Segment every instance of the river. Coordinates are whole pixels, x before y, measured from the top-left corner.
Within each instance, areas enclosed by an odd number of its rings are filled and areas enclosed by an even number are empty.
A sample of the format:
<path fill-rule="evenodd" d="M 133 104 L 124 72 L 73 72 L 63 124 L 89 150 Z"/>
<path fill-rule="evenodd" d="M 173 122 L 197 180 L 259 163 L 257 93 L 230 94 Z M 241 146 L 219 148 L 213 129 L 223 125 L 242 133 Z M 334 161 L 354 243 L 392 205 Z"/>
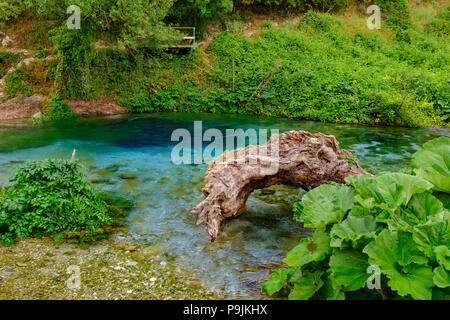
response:
<path fill-rule="evenodd" d="M 203 197 L 201 191 L 206 164 L 172 164 L 171 152 L 177 141 L 171 141 L 171 134 L 175 129 L 184 128 L 193 133 L 194 121 L 202 121 L 203 130 L 217 128 L 223 132 L 227 129 L 277 129 L 281 132 L 296 129 L 335 135 L 343 148 L 349 150 L 359 159 L 363 167 L 377 173 L 384 171 L 397 170 L 407 165 L 413 153 L 425 142 L 441 135 L 450 135 L 450 131 L 445 129 L 420 129 L 333 124 L 282 119 L 220 115 L 186 114 L 172 114 L 124 115 L 96 118 L 83 118 L 42 126 L 33 126 L 23 121 L 0 121 L 0 185 L 6 185 L 10 176 L 22 162 L 29 159 L 60 158 L 70 158 L 73 148 L 77 150 L 76 157 L 86 166 L 89 177 L 101 188 L 115 193 L 134 201 L 135 207 L 130 211 L 126 223 L 132 236 L 144 245 L 158 245 L 167 261 L 190 273 L 208 288 L 227 298 L 262 298 L 259 293 L 261 285 L 271 272 L 277 268 L 286 252 L 298 243 L 299 238 L 307 234 L 300 223 L 293 221 L 291 207 L 303 191 L 290 187 L 271 187 L 268 192 L 255 191 L 248 201 L 246 213 L 223 223 L 220 235 L 215 243 L 210 243 L 203 228 L 195 226 L 196 217 L 189 212 Z M 123 179 L 125 173 L 135 175 L 133 179 Z"/>

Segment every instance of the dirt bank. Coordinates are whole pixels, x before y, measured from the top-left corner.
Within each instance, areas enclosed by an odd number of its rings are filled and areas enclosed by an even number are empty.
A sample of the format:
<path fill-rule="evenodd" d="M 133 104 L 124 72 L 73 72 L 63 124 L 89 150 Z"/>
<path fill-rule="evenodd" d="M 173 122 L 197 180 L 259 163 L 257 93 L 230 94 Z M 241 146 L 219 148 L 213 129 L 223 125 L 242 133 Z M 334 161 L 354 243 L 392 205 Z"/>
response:
<path fill-rule="evenodd" d="M 43 112 L 44 110 L 43 104 L 46 98 L 45 96 L 39 94 L 35 94 L 29 97 L 28 98 L 20 94 L 18 96 L 0 103 L 0 120 L 18 119 L 29 118 L 34 114 L 38 112 Z M 78 116 L 98 116 L 119 114 L 127 112 L 128 108 L 119 105 L 111 99 L 107 98 L 103 98 L 96 100 L 91 100 L 87 101 L 83 100 L 69 99 L 69 106 Z"/>

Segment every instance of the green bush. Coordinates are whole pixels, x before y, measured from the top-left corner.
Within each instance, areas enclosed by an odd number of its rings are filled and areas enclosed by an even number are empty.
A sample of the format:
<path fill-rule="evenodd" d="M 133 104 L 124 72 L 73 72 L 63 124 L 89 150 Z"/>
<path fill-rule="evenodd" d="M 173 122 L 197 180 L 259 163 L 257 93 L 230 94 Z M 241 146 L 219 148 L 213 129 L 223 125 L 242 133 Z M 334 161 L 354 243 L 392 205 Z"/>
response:
<path fill-rule="evenodd" d="M 334 183 L 320 186 L 306 193 L 294 207 L 294 217 L 304 222 L 304 226 L 315 228 L 312 237 L 302 239 L 298 245 L 288 252 L 283 262 L 290 268 L 281 268 L 270 276 L 262 288 L 262 292 L 271 295 L 281 290 L 285 284 L 290 292 L 289 299 L 308 299 L 312 298 L 329 299 L 363 298 L 368 299 L 450 299 L 450 293 L 450 145 L 450 137 L 440 137 L 425 144 L 413 157 L 411 174 L 399 173 L 386 173 L 375 177 L 360 175 L 347 177 L 345 185 Z M 381 271 L 381 288 L 370 290 L 365 285 L 371 274 L 369 265 Z"/>
<path fill-rule="evenodd" d="M 232 88 L 233 76 L 232 69 L 233 59 L 235 66 L 235 92 L 242 92 L 237 109 L 232 102 L 229 112 L 246 112 L 267 115 L 335 122 L 402 125 L 411 126 L 428 126 L 445 125 L 444 118 L 450 98 L 449 92 L 447 53 L 449 44 L 432 37 L 425 37 L 422 33 L 411 31 L 411 43 L 389 40 L 379 33 L 349 33 L 339 21 L 329 15 L 310 11 L 300 21 L 298 26 L 262 28 L 251 40 L 244 35 L 236 35 L 224 32 L 217 35 L 206 51 L 216 58 L 208 80 L 214 80 L 215 87 L 223 88 L 226 93 Z"/>
<path fill-rule="evenodd" d="M 108 207 L 103 199 L 104 195 L 93 188 L 87 178 L 80 170 L 80 164 L 76 161 L 52 159 L 38 161 L 29 161 L 17 170 L 10 180 L 13 184 L 0 194 L 0 240 L 7 244 L 14 243 L 16 238 L 22 239 L 27 236 L 39 237 L 45 235 L 55 233 L 59 236 L 62 232 L 69 236 L 76 236 L 82 241 L 94 239 L 96 235 L 103 233 L 102 226 L 111 224 L 112 220 L 108 213 Z"/>
<path fill-rule="evenodd" d="M 386 22 L 388 26 L 390 26 L 397 38 L 397 39 L 402 40 L 410 41 L 409 29 L 410 29 L 412 25 L 408 0 L 378 0 L 377 2 L 380 7 L 381 12 L 383 13 L 386 18 Z"/>
<path fill-rule="evenodd" d="M 54 96 L 49 98 L 46 102 L 47 105 L 45 111 L 45 116 L 46 120 L 57 120 L 68 119 L 76 117 L 76 115 L 70 108 L 69 109 L 68 102 L 63 99 L 59 97 Z"/>
<path fill-rule="evenodd" d="M 12 98 L 18 95 L 19 94 L 23 94 L 23 95 L 28 97 L 32 95 L 32 88 L 24 82 L 22 74 L 18 72 L 14 72 L 9 74 L 5 77 L 6 83 L 6 94 L 8 98 Z"/>
<path fill-rule="evenodd" d="M 2 78 L 7 73 L 11 66 L 20 61 L 22 57 L 22 54 L 13 53 L 6 51 L 0 51 L 0 78 Z"/>
<path fill-rule="evenodd" d="M 127 106 L 131 106 L 130 111 L 139 113 L 158 112 L 167 112 L 174 111 L 176 107 L 176 100 L 175 102 L 176 95 L 171 91 L 165 91 L 161 90 L 153 94 L 150 99 L 145 96 L 140 95 L 132 98 L 128 100 L 125 104 Z"/>
<path fill-rule="evenodd" d="M 141 113 L 147 113 L 155 111 L 150 100 L 145 96 L 138 96 L 133 98 L 132 98 L 125 103 L 125 105 L 130 107 L 130 111 L 132 112 Z"/>
<path fill-rule="evenodd" d="M 436 18 L 429 22 L 424 26 L 424 31 L 430 34 L 436 35 L 440 37 L 448 37 L 450 33 L 450 6 L 445 7 L 447 8 L 443 8 L 442 12 L 440 12 Z"/>

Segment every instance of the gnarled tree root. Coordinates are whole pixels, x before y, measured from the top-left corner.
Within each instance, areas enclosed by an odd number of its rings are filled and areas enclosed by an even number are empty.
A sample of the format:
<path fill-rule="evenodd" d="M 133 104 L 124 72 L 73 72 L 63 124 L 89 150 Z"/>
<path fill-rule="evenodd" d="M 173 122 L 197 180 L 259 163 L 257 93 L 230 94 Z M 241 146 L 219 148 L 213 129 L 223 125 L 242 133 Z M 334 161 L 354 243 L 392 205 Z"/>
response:
<path fill-rule="evenodd" d="M 345 178 L 350 175 L 368 173 L 360 167 L 359 162 L 350 152 L 339 148 L 339 143 L 333 135 L 313 134 L 306 131 L 292 131 L 273 135 L 267 143 L 261 146 L 250 145 L 244 148 L 224 152 L 210 163 L 205 174 L 205 187 L 202 189 L 205 199 L 192 209 L 192 213 L 198 214 L 197 225 L 204 223 L 210 240 L 214 241 L 218 234 L 222 221 L 245 210 L 245 204 L 252 191 L 279 184 L 298 186 L 308 191 L 320 185 L 333 181 L 343 184 Z"/>

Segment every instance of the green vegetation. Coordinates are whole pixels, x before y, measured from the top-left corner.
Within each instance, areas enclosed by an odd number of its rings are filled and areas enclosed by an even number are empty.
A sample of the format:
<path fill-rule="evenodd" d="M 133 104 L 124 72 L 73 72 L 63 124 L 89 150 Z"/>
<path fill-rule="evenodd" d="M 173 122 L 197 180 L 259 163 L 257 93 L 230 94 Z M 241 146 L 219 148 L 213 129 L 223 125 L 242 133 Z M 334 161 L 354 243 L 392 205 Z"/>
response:
<path fill-rule="evenodd" d="M 390 1 L 374 1 L 380 5 L 383 17 L 381 30 L 368 30 L 365 26 L 367 1 L 355 1 L 351 21 L 339 15 L 308 11 L 299 19 L 291 19 L 279 27 L 266 20 L 250 38 L 246 33 L 240 19 L 250 12 L 261 12 L 265 5 L 280 12 L 286 9 L 302 12 L 310 9 L 334 12 L 341 12 L 349 7 L 348 1 L 235 2 L 234 11 L 231 0 L 195 2 L 181 1 L 174 2 L 152 1 L 149 7 L 145 1 L 127 2 L 104 0 L 82 2 L 83 26 L 80 30 L 70 30 L 65 27 L 67 2 L 61 0 L 51 11 L 48 0 L 40 0 L 38 5 L 6 1 L 7 9 L 1 18 L 7 27 L 18 19 L 28 18 L 32 12 L 47 23 L 57 58 L 49 61 L 42 59 L 7 76 L 7 96 L 12 97 L 19 93 L 26 95 L 37 92 L 49 95 L 52 91 L 62 98 L 96 99 L 103 96 L 115 98 L 118 103 L 130 107 L 131 112 L 156 112 L 160 111 L 234 113 L 296 118 L 333 122 L 414 126 L 449 126 L 450 95 L 448 53 L 450 49 L 447 42 L 450 6 L 435 4 L 410 9 L 406 0 Z M 189 55 L 173 55 L 158 49 L 160 45 L 169 43 L 178 37 L 175 31 L 166 25 L 170 22 L 201 26 L 212 20 L 223 21 L 224 31 L 216 32 L 208 46 Z M 43 44 L 36 46 L 41 57 L 47 54 Z M 103 48 L 95 49 L 94 42 L 100 42 Z"/>
<path fill-rule="evenodd" d="M 0 51 L 0 78 L 2 78 L 8 71 L 12 66 L 12 65 L 17 63 L 21 60 L 21 55 L 5 51 Z"/>
<path fill-rule="evenodd" d="M 347 177 L 345 185 L 332 183 L 315 188 L 304 195 L 301 202 L 295 204 L 294 218 L 304 221 L 304 226 L 316 229 L 312 237 L 302 239 L 298 245 L 286 254 L 284 261 L 289 267 L 277 270 L 262 287 L 262 292 L 271 295 L 281 290 L 286 282 L 290 299 L 308 299 L 312 298 L 331 299 L 361 298 L 370 299 L 397 299 L 402 298 L 425 299 L 450 299 L 450 293 L 450 170 L 450 137 L 441 137 L 424 144 L 423 148 L 414 154 L 410 173 L 387 173 L 374 177 L 363 175 Z M 369 290 L 365 285 L 371 274 L 368 270 L 368 266 L 377 266 L 381 272 L 381 289 Z"/>
<path fill-rule="evenodd" d="M 259 114 L 300 118 L 333 122 L 360 123 L 378 123 L 415 126 L 429 126 L 444 122 L 439 115 L 444 115 L 449 99 L 448 69 L 446 61 L 448 54 L 446 45 L 442 46 L 438 40 L 417 36 L 417 42 L 412 45 L 402 42 L 393 42 L 375 33 L 366 33 L 358 32 L 354 35 L 348 34 L 341 24 L 328 15 L 309 12 L 300 20 L 299 25 L 288 27 L 265 26 L 252 41 L 244 35 L 236 35 L 225 32 L 216 36 L 208 51 L 218 57 L 213 74 L 220 79 L 220 86 L 227 87 L 231 86 L 232 76 L 230 68 L 233 59 L 237 66 L 237 88 L 235 92 L 244 103 L 244 110 Z M 423 51 L 420 47 L 426 44 L 436 49 L 432 53 Z M 269 83 L 262 91 L 258 86 L 264 79 L 270 79 Z"/>
<path fill-rule="evenodd" d="M 57 120 L 74 118 L 76 115 L 68 106 L 68 102 L 63 99 L 59 98 L 60 97 L 53 96 L 46 101 L 47 107 L 46 105 L 45 120 Z"/>
<path fill-rule="evenodd" d="M 60 239 L 64 237 L 73 238 L 85 241 L 94 239 L 105 232 L 101 227 L 110 225 L 113 221 L 107 204 L 104 199 L 105 195 L 93 188 L 87 178 L 80 170 L 80 164 L 76 161 L 51 159 L 40 161 L 27 161 L 11 178 L 12 186 L 3 189 L 0 193 L 0 240 L 4 243 L 9 244 L 14 243 L 16 238 L 22 239 L 27 236 L 38 237 L 49 234 L 55 234 L 55 239 Z"/>

